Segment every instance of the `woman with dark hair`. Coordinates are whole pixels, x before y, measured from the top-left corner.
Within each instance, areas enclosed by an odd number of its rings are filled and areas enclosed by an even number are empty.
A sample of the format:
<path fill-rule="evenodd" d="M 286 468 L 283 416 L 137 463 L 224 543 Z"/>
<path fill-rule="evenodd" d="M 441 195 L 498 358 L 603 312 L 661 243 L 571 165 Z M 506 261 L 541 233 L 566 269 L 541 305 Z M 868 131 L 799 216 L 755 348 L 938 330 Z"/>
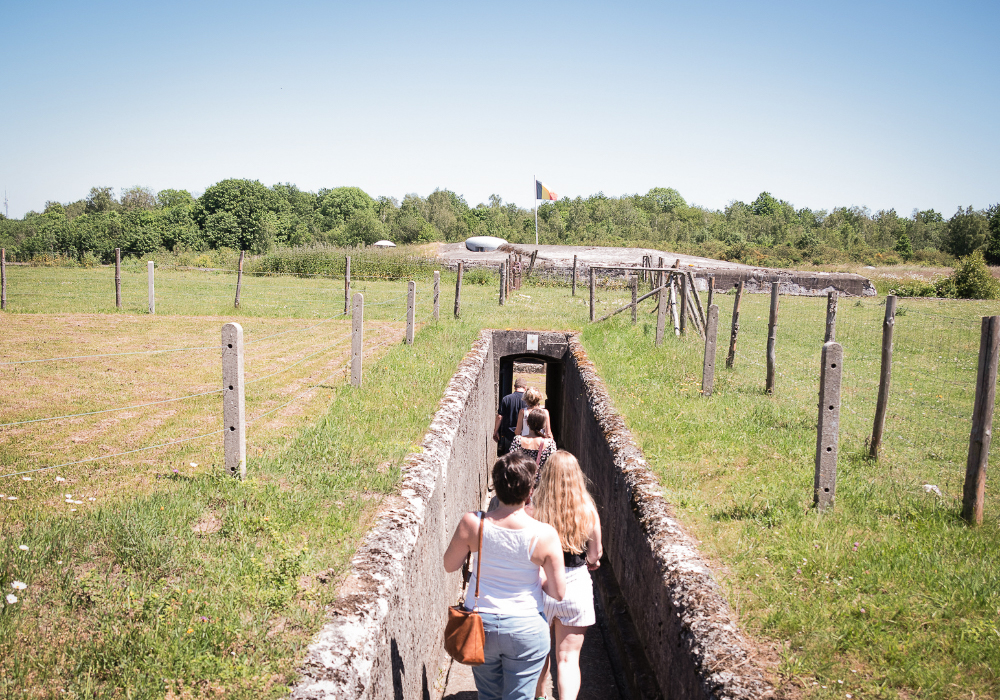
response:
<path fill-rule="evenodd" d="M 475 599 L 476 580 L 474 572 L 466 591 L 465 608 L 479 610 L 485 631 L 484 664 L 472 668 L 480 700 L 530 700 L 550 648 L 549 628 L 543 613 L 543 591 L 553 600 L 561 600 L 565 592 L 562 545 L 554 528 L 529 516 L 524 509 L 534 483 L 535 463 L 519 454 L 509 452 L 493 465 L 492 478 L 500 506 L 490 513 L 470 512 L 463 516 L 444 555 L 444 567 L 447 572 L 458 571 L 471 551 L 480 562 L 479 599 Z M 478 552 L 480 517 L 483 524 L 482 552 Z M 477 562 L 472 561 L 471 570 L 477 571 Z"/>
<path fill-rule="evenodd" d="M 542 409 L 535 409 L 527 412 L 526 421 L 529 431 L 528 437 L 516 435 L 511 444 L 510 453 L 520 453 L 532 460 L 536 465 L 535 484 L 537 484 L 546 461 L 550 455 L 558 449 L 553 437 L 543 435 L 547 419 L 547 413 Z"/>

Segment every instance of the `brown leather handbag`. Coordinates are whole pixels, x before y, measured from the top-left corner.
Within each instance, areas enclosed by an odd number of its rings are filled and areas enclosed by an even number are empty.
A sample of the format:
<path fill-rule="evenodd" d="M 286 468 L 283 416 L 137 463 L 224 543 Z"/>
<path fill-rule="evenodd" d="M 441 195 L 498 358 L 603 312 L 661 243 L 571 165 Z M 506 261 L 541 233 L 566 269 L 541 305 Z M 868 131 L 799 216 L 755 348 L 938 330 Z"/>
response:
<path fill-rule="evenodd" d="M 473 610 L 467 610 L 462 603 L 449 607 L 444 643 L 446 651 L 457 662 L 468 665 L 480 665 L 484 663 L 484 651 L 485 635 L 482 620 L 477 611 L 478 604 L 483 537 L 483 523 L 485 514 L 479 511 L 480 521 L 478 539 L 479 543 L 476 570 L 476 579 L 475 600 Z"/>

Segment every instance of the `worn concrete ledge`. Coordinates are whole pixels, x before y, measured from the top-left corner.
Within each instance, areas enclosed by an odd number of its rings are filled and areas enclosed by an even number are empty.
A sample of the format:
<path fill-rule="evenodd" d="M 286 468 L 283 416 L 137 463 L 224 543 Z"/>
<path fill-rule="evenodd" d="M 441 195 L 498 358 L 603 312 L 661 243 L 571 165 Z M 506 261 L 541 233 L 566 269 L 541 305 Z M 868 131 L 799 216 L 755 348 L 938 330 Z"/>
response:
<path fill-rule="evenodd" d="M 606 554 L 664 699 L 695 698 L 745 700 L 773 697 L 773 689 L 754 662 L 750 645 L 738 629 L 734 615 L 693 540 L 670 514 L 659 484 L 610 399 L 605 386 L 576 337 L 571 337 L 566 375 L 563 424 L 564 446 L 577 455 L 593 486 L 595 498 L 601 510 Z"/>
<path fill-rule="evenodd" d="M 310 647 L 300 670 L 303 675 L 290 695 L 297 700 L 313 700 L 339 698 L 382 699 L 427 697 L 438 670 L 447 606 L 456 602 L 461 586 L 460 573 L 444 574 L 442 555 L 462 511 L 482 501 L 487 486 L 485 468 L 495 412 L 491 332 L 483 332 L 460 364 L 448 386 L 418 453 L 406 457 L 399 496 L 388 499 L 379 511 L 375 524 L 354 555 L 351 571 L 341 587 L 329 620 Z"/>

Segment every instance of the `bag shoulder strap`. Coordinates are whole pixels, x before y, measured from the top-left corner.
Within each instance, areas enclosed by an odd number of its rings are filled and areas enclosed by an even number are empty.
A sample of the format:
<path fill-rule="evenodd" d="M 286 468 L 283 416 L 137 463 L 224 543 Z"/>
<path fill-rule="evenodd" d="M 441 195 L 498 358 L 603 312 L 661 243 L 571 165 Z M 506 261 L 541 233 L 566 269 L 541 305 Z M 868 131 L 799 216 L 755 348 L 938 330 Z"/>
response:
<path fill-rule="evenodd" d="M 478 511 L 480 519 L 478 538 L 478 549 L 476 569 L 476 584 L 475 595 L 476 603 L 478 603 L 478 598 L 480 594 L 480 570 L 483 553 L 483 536 L 485 512 L 481 511 Z"/>

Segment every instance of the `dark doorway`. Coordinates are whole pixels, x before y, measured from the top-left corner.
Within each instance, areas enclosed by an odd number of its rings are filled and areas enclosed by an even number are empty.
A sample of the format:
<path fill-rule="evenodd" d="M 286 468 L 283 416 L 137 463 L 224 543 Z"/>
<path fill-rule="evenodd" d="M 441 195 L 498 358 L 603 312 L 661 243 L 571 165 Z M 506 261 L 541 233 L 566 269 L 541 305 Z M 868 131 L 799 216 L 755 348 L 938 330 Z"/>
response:
<path fill-rule="evenodd" d="M 507 355 L 500 359 L 498 390 L 498 401 L 512 392 L 515 374 L 524 375 L 530 385 L 544 387 L 545 400 L 544 406 L 550 413 L 553 435 L 557 444 L 561 446 L 563 371 L 563 362 L 545 356 L 530 354 Z"/>

